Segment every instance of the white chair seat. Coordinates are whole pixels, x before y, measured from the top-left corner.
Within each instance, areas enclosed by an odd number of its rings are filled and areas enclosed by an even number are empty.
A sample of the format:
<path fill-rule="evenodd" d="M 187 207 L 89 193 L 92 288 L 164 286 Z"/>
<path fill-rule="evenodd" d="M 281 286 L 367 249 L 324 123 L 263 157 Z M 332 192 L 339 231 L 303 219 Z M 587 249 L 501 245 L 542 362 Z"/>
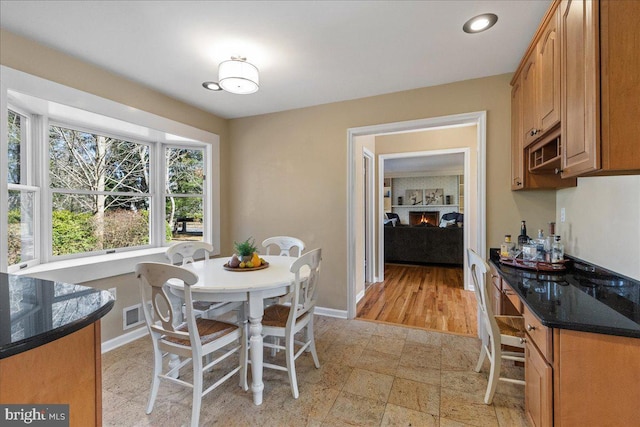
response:
<path fill-rule="evenodd" d="M 202 346 L 216 340 L 237 330 L 238 326 L 235 324 L 214 320 L 202 318 L 196 318 L 196 325 Z M 165 341 L 185 346 L 191 346 L 190 338 L 179 338 L 171 336 L 163 336 L 161 339 Z M 188 328 L 187 323 L 183 323 L 175 328 L 175 331 L 188 333 Z"/>

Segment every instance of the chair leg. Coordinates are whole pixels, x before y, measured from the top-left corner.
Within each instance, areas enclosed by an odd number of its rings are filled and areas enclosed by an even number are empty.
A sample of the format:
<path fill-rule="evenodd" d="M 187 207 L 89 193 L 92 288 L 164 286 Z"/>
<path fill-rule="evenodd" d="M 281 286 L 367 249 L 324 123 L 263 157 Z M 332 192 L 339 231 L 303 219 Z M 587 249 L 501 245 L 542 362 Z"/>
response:
<path fill-rule="evenodd" d="M 313 325 L 313 321 L 309 321 L 311 322 L 307 326 L 306 331 L 307 339 L 310 344 L 308 348 L 311 352 L 315 367 L 318 369 L 320 368 L 320 365 L 315 345 L 315 341 Z"/>
<path fill-rule="evenodd" d="M 486 355 L 487 355 L 487 350 L 483 343 L 481 346 L 481 350 L 478 361 L 474 370 L 476 371 L 474 372 L 480 372 L 481 369 Z"/>
<path fill-rule="evenodd" d="M 491 362 L 491 366 L 489 375 L 488 380 L 488 384 L 485 396 L 484 401 L 487 405 L 491 404 L 494 396 L 499 379 L 501 368 L 501 359 L 500 355 L 494 352 L 490 358 Z"/>
<path fill-rule="evenodd" d="M 295 354 L 294 341 L 294 337 L 292 333 L 287 337 L 286 350 L 286 362 L 289 379 L 293 396 L 296 400 L 299 396 L 295 367 L 294 352 Z"/>
<path fill-rule="evenodd" d="M 150 394 L 146 411 L 147 415 L 152 412 L 156 397 L 158 392 L 160 381 L 159 375 L 162 373 L 162 354 L 158 347 L 154 345 L 154 368 Z"/>
<path fill-rule="evenodd" d="M 191 427 L 199 427 L 199 420 L 201 405 L 202 398 L 203 378 L 203 372 L 202 357 L 197 357 L 192 359 L 193 371 L 193 391 L 192 406 Z"/>
<path fill-rule="evenodd" d="M 271 343 L 274 345 L 279 345 L 279 338 L 274 336 L 272 336 L 271 339 Z M 271 357 L 275 357 L 276 355 L 277 350 L 275 347 L 271 347 L 270 352 Z"/>

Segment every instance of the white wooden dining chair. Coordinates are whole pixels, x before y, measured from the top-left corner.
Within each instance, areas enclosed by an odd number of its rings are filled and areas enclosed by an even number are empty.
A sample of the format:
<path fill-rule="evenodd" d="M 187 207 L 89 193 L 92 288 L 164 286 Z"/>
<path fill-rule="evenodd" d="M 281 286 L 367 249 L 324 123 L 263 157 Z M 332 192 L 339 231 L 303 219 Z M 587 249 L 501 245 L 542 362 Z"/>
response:
<path fill-rule="evenodd" d="M 524 349 L 524 341 L 525 335 L 524 320 L 522 316 L 512 316 L 494 315 L 491 304 L 487 301 L 488 295 L 487 286 L 491 284 L 486 279 L 489 266 L 476 252 L 469 248 L 467 252 L 468 256 L 468 262 L 474 286 L 481 321 L 488 334 L 488 340 L 482 343 L 482 347 L 475 371 L 480 373 L 485 357 L 489 359 L 491 365 L 488 380 L 488 384 L 484 399 L 485 404 L 491 404 L 499 381 L 524 385 L 525 381 L 511 378 L 501 377 L 502 359 L 525 363 L 524 353 L 501 350 L 503 345 Z"/>
<path fill-rule="evenodd" d="M 300 239 L 288 236 L 276 236 L 265 239 L 262 244 L 266 251 L 266 255 L 276 254 L 280 256 L 291 256 L 300 257 L 305 247 L 305 243 Z M 281 298 L 269 298 L 264 301 L 264 306 L 269 306 L 280 303 L 282 302 Z M 278 337 L 273 337 L 273 342 L 276 344 L 280 343 Z M 275 356 L 278 348 L 272 348 L 271 354 Z"/>
<path fill-rule="evenodd" d="M 270 363 L 263 363 L 264 367 L 288 372 L 293 397 L 297 399 L 299 395 L 295 366 L 295 361 L 303 352 L 307 351 L 311 353 L 316 368 L 320 367 L 315 345 L 313 326 L 314 322 L 314 310 L 316 305 L 321 256 L 321 249 L 316 249 L 304 254 L 291 264 L 290 270 L 295 276 L 293 288 L 283 299 L 287 303 L 273 305 L 266 308 L 262 321 L 264 337 L 272 336 L 284 339 L 284 344 L 264 342 L 264 347 L 281 349 L 285 351 L 286 367 Z M 302 330 L 304 341 L 295 340 L 295 335 Z M 301 269 L 308 269 L 310 275 L 306 278 L 302 278 Z"/>
<path fill-rule="evenodd" d="M 272 249 L 275 253 L 275 247 L 277 247 L 278 255 L 285 256 L 295 256 L 300 257 L 305 247 L 305 245 L 303 241 L 297 238 L 288 236 L 275 236 L 266 239 L 262 242 L 262 246 L 266 249 L 266 255 L 271 255 Z"/>
<path fill-rule="evenodd" d="M 171 264 L 174 264 L 181 261 L 181 265 L 185 265 L 189 263 L 193 263 L 197 252 L 202 252 L 205 258 L 208 258 L 213 251 L 213 246 L 207 242 L 197 241 L 189 241 L 185 242 L 179 242 L 172 245 L 166 250 L 165 254 Z M 210 319 L 224 314 L 230 311 L 238 309 L 242 306 L 242 302 L 223 302 L 193 301 L 193 307 L 197 317 L 199 316 Z"/>
<path fill-rule="evenodd" d="M 202 398 L 236 373 L 240 373 L 240 384 L 246 392 L 248 388 L 246 378 L 246 338 L 244 326 L 210 319 L 198 318 L 194 315 L 191 287 L 199 279 L 196 274 L 181 267 L 163 263 L 144 262 L 136 265 L 135 274 L 138 279 L 145 319 L 153 343 L 154 363 L 153 378 L 146 413 L 151 414 L 158 392 L 160 380 L 166 380 L 192 389 L 193 394 L 191 426 L 198 426 Z M 178 326 L 174 326 L 174 314 L 164 286 L 170 280 L 181 280 L 184 284 L 184 295 L 186 303 L 186 320 Z M 234 353 L 238 353 L 239 359 L 238 365 L 203 391 L 203 373 Z M 184 358 L 178 365 L 163 372 L 163 351 Z M 179 370 L 191 362 L 193 371 L 193 382 L 183 381 L 179 376 Z M 146 304 L 149 286 L 151 290 L 151 307 Z M 213 360 L 203 365 L 203 358 L 209 354 Z M 224 353 L 211 355 L 219 350 Z"/>

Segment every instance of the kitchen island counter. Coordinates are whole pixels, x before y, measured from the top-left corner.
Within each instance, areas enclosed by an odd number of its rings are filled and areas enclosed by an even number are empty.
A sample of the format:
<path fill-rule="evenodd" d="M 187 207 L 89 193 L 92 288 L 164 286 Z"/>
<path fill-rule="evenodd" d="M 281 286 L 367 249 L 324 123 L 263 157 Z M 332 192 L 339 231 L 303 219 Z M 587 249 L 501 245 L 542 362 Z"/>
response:
<path fill-rule="evenodd" d="M 114 300 L 110 293 L 88 287 L 0 273 L 0 403 L 18 405 L 24 411 L 35 411 L 35 405 L 68 405 L 68 420 L 71 427 L 89 425 L 98 426 L 102 424 L 101 342 L 100 319 L 112 309 Z"/>
<path fill-rule="evenodd" d="M 12 356 L 48 343 L 70 334 L 96 322 L 110 311 L 115 301 L 109 292 L 83 286 L 2 273 L 0 273 L 0 359 Z"/>

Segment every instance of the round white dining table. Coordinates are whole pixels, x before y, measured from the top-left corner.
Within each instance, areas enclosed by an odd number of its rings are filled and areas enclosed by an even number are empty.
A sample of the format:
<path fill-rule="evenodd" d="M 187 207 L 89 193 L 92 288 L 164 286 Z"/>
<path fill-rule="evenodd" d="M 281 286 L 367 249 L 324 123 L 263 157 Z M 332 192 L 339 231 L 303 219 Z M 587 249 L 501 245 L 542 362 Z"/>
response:
<path fill-rule="evenodd" d="M 262 319 L 264 312 L 264 299 L 280 296 L 287 294 L 294 281 L 294 274 L 290 272 L 290 266 L 298 258 L 283 256 L 262 256 L 270 264 L 267 268 L 250 271 L 241 270 L 233 271 L 226 270 L 223 266 L 231 258 L 227 257 L 206 259 L 182 266 L 197 274 L 198 282 L 191 287 L 193 300 L 222 302 L 229 301 L 246 301 L 248 306 L 250 353 L 252 379 L 251 388 L 254 404 L 258 405 L 262 403 L 264 385 L 262 381 L 263 361 Z M 167 283 L 171 292 L 184 300 L 184 285 L 179 281 Z M 303 270 L 300 274 L 305 277 Z"/>

